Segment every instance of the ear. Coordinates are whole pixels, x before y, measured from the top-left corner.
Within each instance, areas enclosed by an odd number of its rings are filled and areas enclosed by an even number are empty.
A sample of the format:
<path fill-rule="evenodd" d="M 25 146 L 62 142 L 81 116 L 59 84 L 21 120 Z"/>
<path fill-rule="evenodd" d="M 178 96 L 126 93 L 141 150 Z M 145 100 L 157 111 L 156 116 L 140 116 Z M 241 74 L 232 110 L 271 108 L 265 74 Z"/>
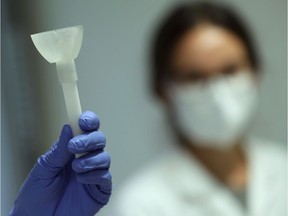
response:
<path fill-rule="evenodd" d="M 169 91 L 169 86 L 170 85 L 162 83 L 164 84 L 162 84 L 156 87 L 154 92 L 156 96 L 162 103 L 166 104 L 166 105 L 170 103 L 169 100 L 170 102 Z"/>
<path fill-rule="evenodd" d="M 261 87 L 260 86 L 262 79 L 262 73 L 261 75 L 260 71 L 254 69 L 252 70 L 251 71 L 251 75 L 253 76 L 255 83 L 257 87 Z"/>

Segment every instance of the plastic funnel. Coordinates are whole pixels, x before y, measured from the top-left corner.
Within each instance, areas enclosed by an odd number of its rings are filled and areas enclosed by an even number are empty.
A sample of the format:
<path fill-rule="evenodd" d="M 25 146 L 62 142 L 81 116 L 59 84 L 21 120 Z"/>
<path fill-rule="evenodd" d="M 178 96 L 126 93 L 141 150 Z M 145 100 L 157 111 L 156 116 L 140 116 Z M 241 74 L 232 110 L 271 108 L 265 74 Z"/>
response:
<path fill-rule="evenodd" d="M 77 74 L 74 60 L 78 55 L 81 47 L 83 35 L 83 26 L 76 26 L 60 29 L 39 33 L 31 35 L 32 40 L 37 49 L 40 53 L 48 62 L 52 63 L 56 63 L 57 72 L 59 81 L 62 85 L 68 118 L 74 136 L 81 134 L 82 132 L 78 124 L 78 119 L 82 112 L 81 107 L 77 85 Z M 80 155 L 76 155 L 77 157 Z"/>
<path fill-rule="evenodd" d="M 61 61 L 68 61 L 77 58 L 81 47 L 83 36 L 83 26 L 76 26 L 54 30 L 40 33 L 31 35 L 32 40 L 37 49 L 40 53 L 47 61 L 51 63 L 55 63 Z"/>

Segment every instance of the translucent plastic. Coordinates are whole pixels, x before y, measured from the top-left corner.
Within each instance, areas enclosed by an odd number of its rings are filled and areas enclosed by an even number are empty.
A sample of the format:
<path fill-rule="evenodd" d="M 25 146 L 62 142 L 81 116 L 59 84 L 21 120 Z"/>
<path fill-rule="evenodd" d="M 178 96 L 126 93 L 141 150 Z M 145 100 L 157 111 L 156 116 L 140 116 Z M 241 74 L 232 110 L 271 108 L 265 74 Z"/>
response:
<path fill-rule="evenodd" d="M 82 112 L 80 103 L 77 85 L 74 81 L 74 83 L 62 83 L 62 88 L 63 90 L 67 113 L 72 128 L 73 134 L 73 135 L 77 135 L 82 133 L 78 125 L 78 119 Z"/>
<path fill-rule="evenodd" d="M 83 26 L 75 26 L 72 27 L 54 30 L 31 35 L 32 40 L 37 49 L 40 53 L 48 62 L 52 63 L 56 63 L 57 72 L 59 81 L 62 86 L 66 107 L 67 114 L 72 131 L 74 136 L 81 134 L 82 132 L 78 124 L 78 119 L 82 112 L 81 107 L 79 95 L 77 85 L 77 74 L 74 60 L 78 55 L 81 47 L 83 35 Z M 75 155 L 78 157 L 81 155 Z"/>
<path fill-rule="evenodd" d="M 73 27 L 63 28 L 31 35 L 32 40 L 37 49 L 40 53 L 47 61 L 51 63 L 55 63 L 61 61 L 65 61 L 77 58 L 82 44 L 83 34 L 83 26 L 75 26 Z"/>

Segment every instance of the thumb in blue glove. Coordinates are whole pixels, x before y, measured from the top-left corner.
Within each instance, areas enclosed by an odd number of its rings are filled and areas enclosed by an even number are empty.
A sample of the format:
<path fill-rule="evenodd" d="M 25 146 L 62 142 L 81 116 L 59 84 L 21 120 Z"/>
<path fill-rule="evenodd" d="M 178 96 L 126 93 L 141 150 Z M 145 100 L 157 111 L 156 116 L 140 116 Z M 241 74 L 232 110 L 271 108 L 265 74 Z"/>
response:
<path fill-rule="evenodd" d="M 99 126 L 99 120 L 93 112 L 88 111 L 83 113 L 79 119 L 79 126 L 85 133 L 73 138 L 71 129 L 69 125 L 64 125 L 59 138 L 48 152 L 38 158 L 37 162 L 26 179 L 15 202 L 15 206 L 10 213 L 11 216 L 35 216 L 41 215 L 44 216 L 59 215 L 63 216 L 67 215 L 72 216 L 76 215 L 87 216 L 93 215 L 99 211 L 108 201 L 110 197 L 112 189 L 111 175 L 109 171 L 110 163 L 110 156 L 103 150 L 106 144 L 105 136 L 98 130 Z M 77 153 L 88 153 L 76 159 L 74 155 Z"/>

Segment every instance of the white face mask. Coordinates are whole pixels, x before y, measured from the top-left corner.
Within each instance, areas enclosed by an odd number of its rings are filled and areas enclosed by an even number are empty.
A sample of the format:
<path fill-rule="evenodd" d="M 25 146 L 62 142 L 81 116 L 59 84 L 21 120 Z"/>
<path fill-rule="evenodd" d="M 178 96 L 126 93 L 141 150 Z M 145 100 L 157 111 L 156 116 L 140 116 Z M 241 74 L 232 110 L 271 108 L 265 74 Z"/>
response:
<path fill-rule="evenodd" d="M 176 120 L 176 125 L 187 138 L 196 142 L 194 143 L 204 146 L 224 149 L 232 146 L 235 140 L 243 134 L 255 110 L 257 102 L 257 89 L 255 81 L 250 72 L 240 72 L 235 75 L 215 78 L 204 84 L 179 85 L 173 84 L 170 90 L 170 97 L 175 114 Z"/>

